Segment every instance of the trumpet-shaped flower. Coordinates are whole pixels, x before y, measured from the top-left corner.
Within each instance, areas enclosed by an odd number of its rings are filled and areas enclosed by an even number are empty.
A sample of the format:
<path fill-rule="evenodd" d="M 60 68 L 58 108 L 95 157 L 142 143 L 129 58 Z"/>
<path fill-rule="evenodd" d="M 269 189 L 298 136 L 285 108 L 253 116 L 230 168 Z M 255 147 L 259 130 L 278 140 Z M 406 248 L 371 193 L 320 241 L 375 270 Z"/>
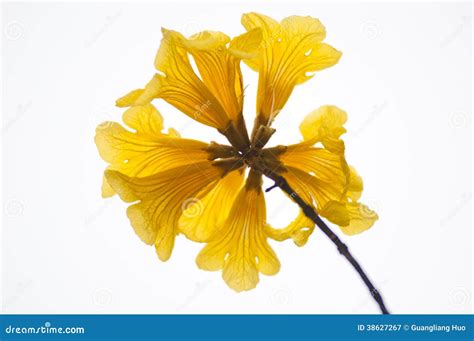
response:
<path fill-rule="evenodd" d="M 107 198 L 117 193 L 124 202 L 131 203 L 126 212 L 136 233 L 144 243 L 155 246 L 158 257 L 165 262 L 171 256 L 176 236 L 181 233 L 191 240 L 206 244 L 197 257 L 197 266 L 203 270 L 220 271 L 227 285 L 236 291 L 251 290 L 259 281 L 259 274 L 274 275 L 280 270 L 280 262 L 268 241 L 292 239 L 299 247 L 306 243 L 314 228 L 314 223 L 302 212 L 284 228 L 274 228 L 267 222 L 265 197 L 262 187 L 263 169 L 270 169 L 283 177 L 302 199 L 323 217 L 339 226 L 343 232 L 350 235 L 362 232 L 371 227 L 379 217 L 359 201 L 363 188 L 362 178 L 345 160 L 345 144 L 341 138 L 347 117 L 344 111 L 334 106 L 323 106 L 306 116 L 300 126 L 302 142 L 285 146 L 265 147 L 274 131 L 270 125 L 288 100 L 295 87 L 311 78 L 313 74 L 337 63 L 342 53 L 324 42 L 325 28 L 318 20 L 310 17 L 291 16 L 279 22 L 260 14 L 243 14 L 242 23 L 248 31 L 232 39 L 223 33 L 204 31 L 188 38 L 177 32 L 163 29 L 163 38 L 155 59 L 156 72 L 147 84 L 117 100 L 118 107 L 129 107 L 122 116 L 124 126 L 114 122 L 105 122 L 97 128 L 95 140 L 101 157 L 109 164 L 103 176 L 102 195 Z M 161 98 L 194 120 L 218 130 L 229 141 L 228 145 L 182 138 L 174 128 L 164 132 L 163 118 L 151 101 Z M 258 73 L 257 113 L 253 130 L 249 137 L 243 115 L 244 97 L 242 62 Z"/>

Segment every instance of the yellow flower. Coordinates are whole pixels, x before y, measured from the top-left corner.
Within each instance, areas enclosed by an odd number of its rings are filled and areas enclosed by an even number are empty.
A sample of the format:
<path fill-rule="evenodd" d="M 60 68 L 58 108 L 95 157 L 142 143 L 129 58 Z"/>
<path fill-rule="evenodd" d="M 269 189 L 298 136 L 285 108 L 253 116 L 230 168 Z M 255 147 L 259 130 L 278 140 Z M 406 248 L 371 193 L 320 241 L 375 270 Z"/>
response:
<path fill-rule="evenodd" d="M 146 244 L 154 245 L 159 258 L 165 262 L 171 256 L 176 236 L 181 233 L 192 241 L 207 243 L 197 257 L 197 265 L 202 269 L 214 271 L 221 270 L 226 283 L 236 291 L 253 289 L 259 281 L 259 274 L 274 275 L 279 271 L 280 264 L 268 240 L 284 241 L 291 238 L 298 246 L 304 245 L 314 228 L 314 223 L 301 212 L 286 228 L 276 229 L 268 224 L 262 183 L 263 169 L 269 169 L 282 176 L 306 203 L 314 207 L 321 216 L 338 225 L 345 234 L 357 234 L 371 227 L 378 216 L 358 201 L 363 188 L 362 179 L 353 168 L 347 165 L 344 154 L 345 147 L 341 137 L 347 117 L 345 112 L 334 106 L 324 106 L 310 113 L 300 125 L 303 142 L 286 146 L 264 147 L 275 130 L 269 126 L 288 100 L 295 86 L 309 79 L 311 73 L 334 65 L 340 58 L 341 53 L 321 41 L 325 38 L 325 28 L 318 20 L 310 17 L 291 16 L 279 22 L 260 14 L 243 14 L 242 22 L 247 32 L 232 39 L 220 32 L 204 31 L 188 38 L 175 31 L 163 29 L 163 38 L 155 60 L 156 73 L 143 89 L 135 90 L 116 101 L 119 107 L 129 107 L 122 116 L 125 127 L 115 122 L 105 122 L 97 128 L 95 140 L 101 157 L 109 164 L 104 174 L 102 189 L 103 198 L 117 193 L 124 202 L 131 203 L 126 212 L 136 233 Z M 173 128 L 164 133 L 163 118 L 150 101 L 160 97 L 194 120 L 216 129 L 228 139 L 229 145 L 209 143 L 183 138 Z M 242 61 L 259 73 L 256 120 L 251 137 L 247 132 L 243 116 L 244 93 L 241 66 Z"/>
<path fill-rule="evenodd" d="M 264 124 L 276 117 L 287 101 L 295 86 L 304 82 L 311 78 L 314 72 L 327 68 L 336 64 L 341 57 L 341 53 L 329 45 L 322 42 L 326 34 L 325 28 L 319 20 L 311 17 L 291 16 L 284 19 L 279 23 L 273 19 L 264 15 L 255 13 L 249 13 L 242 16 L 242 24 L 248 30 L 261 28 L 263 36 L 262 52 L 251 59 L 246 61 L 247 65 L 259 73 L 258 96 L 256 109 L 258 122 Z"/>

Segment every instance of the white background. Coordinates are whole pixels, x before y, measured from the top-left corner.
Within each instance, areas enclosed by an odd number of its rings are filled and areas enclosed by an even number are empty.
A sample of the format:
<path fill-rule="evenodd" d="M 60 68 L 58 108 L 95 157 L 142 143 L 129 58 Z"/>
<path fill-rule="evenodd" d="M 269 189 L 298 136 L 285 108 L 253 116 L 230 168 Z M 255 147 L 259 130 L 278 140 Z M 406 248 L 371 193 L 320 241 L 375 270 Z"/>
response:
<path fill-rule="evenodd" d="M 328 29 L 327 41 L 345 54 L 338 65 L 316 75 L 312 80 L 298 87 L 276 122 L 277 133 L 271 143 L 293 143 L 299 141 L 298 125 L 306 113 L 324 104 L 335 104 L 348 111 L 347 156 L 363 177 L 366 187 L 362 200 L 378 212 L 380 219 L 370 231 L 358 236 L 344 238 L 385 297 L 388 307 L 395 313 L 471 313 L 472 281 L 472 253 L 471 43 L 472 14 L 470 5 L 428 4 L 373 4 L 257 3 L 226 4 L 218 3 L 106 4 L 3 4 L 2 32 L 3 238 L 2 250 L 2 309 L 8 313 L 378 313 L 359 277 L 322 233 L 316 231 L 306 246 L 298 249 L 292 242 L 272 243 L 283 265 L 278 276 L 262 277 L 257 289 L 239 295 L 226 287 L 218 272 L 201 272 L 193 260 L 202 246 L 179 237 L 171 260 L 162 264 L 155 255 L 154 249 L 141 243 L 132 230 L 125 214 L 126 205 L 117 198 L 102 200 L 99 187 L 105 164 L 99 157 L 93 141 L 95 126 L 105 120 L 119 120 L 122 110 L 114 107 L 114 100 L 132 89 L 143 86 L 154 73 L 153 60 L 161 38 L 160 26 L 175 29 L 188 35 L 204 29 L 221 30 L 232 36 L 243 32 L 239 17 L 247 11 L 258 11 L 279 19 L 294 14 L 317 16 Z M 209 128 L 199 125 L 161 101 L 156 102 L 168 125 L 177 129 L 183 136 L 206 140 L 221 138 Z M 294 217 L 297 207 L 275 189 L 267 196 L 269 221 L 281 227 Z M 245 67 L 246 105 L 247 122 L 253 122 L 257 76 Z"/>

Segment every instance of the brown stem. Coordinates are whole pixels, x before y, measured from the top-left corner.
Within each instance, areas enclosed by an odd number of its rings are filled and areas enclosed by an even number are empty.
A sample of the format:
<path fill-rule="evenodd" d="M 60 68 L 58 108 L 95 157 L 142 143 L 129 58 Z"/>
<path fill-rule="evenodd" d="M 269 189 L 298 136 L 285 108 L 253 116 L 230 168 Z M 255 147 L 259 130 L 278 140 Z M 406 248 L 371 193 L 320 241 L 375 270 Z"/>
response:
<path fill-rule="evenodd" d="M 280 176 L 270 169 L 265 167 L 261 170 L 264 175 L 273 180 L 278 187 L 289 195 L 300 207 L 306 216 L 312 220 L 329 238 L 337 247 L 339 252 L 348 260 L 360 276 L 378 305 L 383 314 L 389 314 L 389 312 L 385 306 L 381 295 L 377 289 L 374 286 L 360 265 L 350 252 L 348 248 L 340 239 L 326 224 L 315 211 L 312 206 L 308 205 L 290 186 L 284 177 Z"/>

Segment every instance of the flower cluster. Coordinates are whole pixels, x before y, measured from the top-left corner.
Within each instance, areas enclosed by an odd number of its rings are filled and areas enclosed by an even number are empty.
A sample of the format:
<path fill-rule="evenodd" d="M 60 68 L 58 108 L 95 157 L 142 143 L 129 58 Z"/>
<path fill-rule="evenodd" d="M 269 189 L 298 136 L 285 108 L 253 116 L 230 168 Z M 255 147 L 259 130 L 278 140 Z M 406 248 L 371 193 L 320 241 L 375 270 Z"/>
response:
<path fill-rule="evenodd" d="M 312 17 L 290 16 L 279 22 L 261 14 L 249 13 L 241 16 L 246 32 L 232 39 L 222 32 L 203 31 L 188 38 L 175 31 L 162 29 L 163 37 L 155 59 L 156 72 L 145 87 L 130 92 L 115 103 L 120 107 L 128 107 L 123 116 L 124 126 L 114 122 L 105 122 L 97 128 L 95 139 L 100 155 L 109 164 L 103 176 L 102 195 L 108 197 L 118 194 L 122 200 L 131 204 L 126 212 L 136 233 L 144 243 L 155 246 L 158 257 L 164 262 L 170 258 L 177 235 L 181 233 L 191 240 L 206 244 L 197 257 L 197 264 L 202 270 L 221 271 L 227 285 L 237 291 L 250 290 L 258 284 L 259 274 L 274 275 L 280 270 L 280 263 L 268 240 L 284 241 L 291 238 L 298 246 L 304 245 L 314 229 L 314 223 L 301 212 L 286 228 L 276 229 L 267 223 L 265 198 L 262 186 L 263 169 L 269 169 L 283 177 L 305 202 L 310 205 L 323 217 L 339 226 L 345 234 L 357 234 L 371 227 L 378 216 L 358 201 L 363 188 L 362 178 L 345 160 L 345 144 L 341 139 L 347 117 L 344 111 L 334 106 L 323 106 L 306 116 L 300 126 L 302 141 L 292 145 L 265 147 L 275 130 L 271 126 L 285 105 L 296 86 L 309 80 L 314 73 L 335 65 L 342 54 L 324 42 L 326 31 L 320 21 Z M 164 130 L 162 117 L 151 101 L 161 98 L 194 120 L 216 129 L 227 138 L 229 144 L 207 143 L 181 137 L 175 129 Z M 242 62 L 258 73 L 257 113 L 252 131 L 248 133 L 243 115 L 244 93 L 241 68 Z"/>

